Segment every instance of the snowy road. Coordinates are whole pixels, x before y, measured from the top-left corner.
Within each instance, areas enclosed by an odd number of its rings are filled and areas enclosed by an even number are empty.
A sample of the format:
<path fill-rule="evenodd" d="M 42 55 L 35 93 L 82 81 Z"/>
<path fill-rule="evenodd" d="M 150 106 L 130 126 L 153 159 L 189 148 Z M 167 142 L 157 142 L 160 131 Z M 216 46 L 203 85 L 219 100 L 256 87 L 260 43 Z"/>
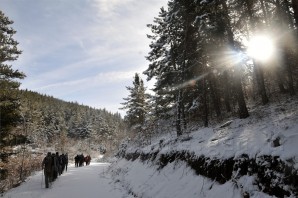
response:
<path fill-rule="evenodd" d="M 80 198 L 84 197 L 93 198 L 97 198 L 101 197 L 108 198 L 121 198 L 128 197 L 124 190 L 116 187 L 108 176 L 104 174 L 104 170 L 106 170 L 109 164 L 105 163 L 91 163 L 90 166 L 86 166 L 77 168 L 72 166 L 69 167 L 67 172 L 60 176 L 52 185 L 50 189 L 45 189 L 42 172 L 39 172 L 27 179 L 27 181 L 20 186 L 11 190 L 4 194 L 4 198 L 55 198 L 59 197 L 70 198 Z"/>

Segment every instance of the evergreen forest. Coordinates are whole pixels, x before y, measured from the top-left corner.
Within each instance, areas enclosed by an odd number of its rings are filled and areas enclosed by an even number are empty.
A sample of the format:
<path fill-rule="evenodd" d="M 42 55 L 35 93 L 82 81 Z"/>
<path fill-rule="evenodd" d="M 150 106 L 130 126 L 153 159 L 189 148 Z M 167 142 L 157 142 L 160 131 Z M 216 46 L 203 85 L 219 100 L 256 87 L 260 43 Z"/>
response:
<path fill-rule="evenodd" d="M 148 81 L 153 80 L 155 84 L 154 88 L 149 93 L 138 73 L 134 77 L 132 86 L 126 87 L 130 94 L 122 103 L 123 109 L 127 109 L 126 119 L 133 130 L 142 137 L 150 137 L 174 130 L 178 137 L 200 127 L 207 127 L 220 122 L 229 117 L 236 117 L 244 119 L 250 116 L 249 109 L 255 106 L 265 106 L 274 101 L 278 101 L 282 98 L 291 98 L 297 93 L 298 87 L 298 47 L 297 42 L 298 0 L 275 0 L 271 1 L 263 0 L 254 1 L 248 0 L 209 0 L 205 1 L 191 0 L 169 0 L 166 8 L 161 8 L 158 16 L 154 18 L 153 23 L 147 25 L 152 32 L 146 36 L 151 40 L 150 51 L 146 57 L 149 62 L 147 69 L 143 72 Z"/>

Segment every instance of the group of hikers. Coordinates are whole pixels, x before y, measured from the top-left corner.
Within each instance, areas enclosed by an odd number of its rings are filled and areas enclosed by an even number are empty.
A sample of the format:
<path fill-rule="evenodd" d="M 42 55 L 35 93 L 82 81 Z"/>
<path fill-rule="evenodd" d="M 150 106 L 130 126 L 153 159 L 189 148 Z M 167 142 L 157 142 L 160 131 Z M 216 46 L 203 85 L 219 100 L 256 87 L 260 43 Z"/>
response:
<path fill-rule="evenodd" d="M 49 184 L 57 179 L 57 177 L 61 175 L 64 171 L 67 171 L 68 161 L 68 154 L 61 154 L 60 156 L 58 152 L 54 153 L 48 152 L 45 158 L 43 159 L 42 164 L 42 168 L 44 171 L 45 183 L 45 187 L 48 188 L 49 188 Z"/>
<path fill-rule="evenodd" d="M 91 160 L 91 159 L 90 155 L 85 156 L 82 154 L 80 155 L 76 155 L 74 159 L 75 161 L 75 167 L 79 167 L 84 166 L 84 161 L 86 164 L 86 166 L 90 164 Z"/>
<path fill-rule="evenodd" d="M 45 184 L 45 188 L 49 188 L 50 183 L 51 183 L 57 179 L 57 177 L 61 175 L 65 171 L 67 171 L 68 161 L 68 153 L 59 155 L 59 152 L 54 153 L 48 152 L 45 158 L 43 159 L 42 164 L 42 169 L 44 170 Z M 76 155 L 74 159 L 75 161 L 75 167 L 84 166 L 84 161 L 86 164 L 86 166 L 90 164 L 91 160 L 91 159 L 90 155 L 85 156 L 83 154 L 79 155 Z"/>

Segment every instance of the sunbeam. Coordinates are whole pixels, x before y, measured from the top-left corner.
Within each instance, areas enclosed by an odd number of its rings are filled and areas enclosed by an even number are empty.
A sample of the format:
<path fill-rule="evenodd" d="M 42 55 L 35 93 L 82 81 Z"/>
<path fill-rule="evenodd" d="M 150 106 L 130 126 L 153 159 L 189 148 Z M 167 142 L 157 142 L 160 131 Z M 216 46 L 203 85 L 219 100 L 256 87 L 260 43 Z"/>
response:
<path fill-rule="evenodd" d="M 274 45 L 272 41 L 269 37 L 261 35 L 260 35 L 252 38 L 249 42 L 247 50 L 247 54 L 251 57 L 261 61 L 266 61 L 270 59 L 273 55 L 275 53 L 275 49 Z"/>

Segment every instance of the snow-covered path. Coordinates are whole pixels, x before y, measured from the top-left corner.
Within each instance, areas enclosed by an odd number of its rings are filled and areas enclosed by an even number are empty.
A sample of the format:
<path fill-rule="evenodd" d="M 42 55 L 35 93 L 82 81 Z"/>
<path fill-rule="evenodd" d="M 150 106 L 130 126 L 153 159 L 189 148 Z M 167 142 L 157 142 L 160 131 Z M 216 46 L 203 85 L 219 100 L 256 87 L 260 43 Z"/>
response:
<path fill-rule="evenodd" d="M 72 198 L 80 198 L 84 197 L 93 198 L 103 197 L 108 198 L 118 198 L 129 197 L 124 191 L 119 188 L 115 187 L 111 180 L 104 174 L 104 170 L 110 165 L 106 163 L 91 163 L 90 166 L 86 166 L 77 168 L 72 166 L 68 167 L 68 172 L 63 173 L 52 185 L 50 189 L 45 189 L 42 172 L 39 172 L 27 179 L 27 181 L 20 186 L 11 190 L 4 194 L 4 198 L 55 198 L 59 197 Z"/>

